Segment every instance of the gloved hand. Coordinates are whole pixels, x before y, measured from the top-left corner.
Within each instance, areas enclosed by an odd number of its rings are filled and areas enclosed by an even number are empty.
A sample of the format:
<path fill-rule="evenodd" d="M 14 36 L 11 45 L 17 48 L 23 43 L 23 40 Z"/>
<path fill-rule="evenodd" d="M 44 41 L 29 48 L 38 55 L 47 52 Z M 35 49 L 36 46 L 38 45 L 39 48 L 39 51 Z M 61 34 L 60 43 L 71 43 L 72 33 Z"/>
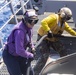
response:
<path fill-rule="evenodd" d="M 32 63 L 30 62 L 34 60 L 34 55 L 31 53 L 27 51 L 27 58 L 26 62 L 29 64 Z"/>
<path fill-rule="evenodd" d="M 34 54 L 30 52 L 27 51 L 27 58 L 34 58 Z"/>
<path fill-rule="evenodd" d="M 34 58 L 29 58 L 29 60 L 30 62 L 34 60 Z"/>
<path fill-rule="evenodd" d="M 52 32 L 50 31 L 48 31 L 48 35 L 47 33 L 48 38 L 52 38 L 53 36 Z"/>
<path fill-rule="evenodd" d="M 54 37 L 63 37 L 59 34 L 55 34 Z"/>
<path fill-rule="evenodd" d="M 35 56 L 32 52 L 29 58 L 29 60 L 30 62 L 34 60 L 34 56 Z"/>

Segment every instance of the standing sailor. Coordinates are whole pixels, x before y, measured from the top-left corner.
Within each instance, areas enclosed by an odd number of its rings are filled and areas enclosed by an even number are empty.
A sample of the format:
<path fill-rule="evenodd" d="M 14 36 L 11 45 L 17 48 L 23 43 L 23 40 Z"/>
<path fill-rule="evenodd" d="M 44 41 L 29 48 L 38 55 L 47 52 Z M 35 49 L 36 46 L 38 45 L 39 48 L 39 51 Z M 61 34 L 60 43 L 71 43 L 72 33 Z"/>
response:
<path fill-rule="evenodd" d="M 29 10 L 28 12 L 27 10 L 23 16 L 25 17 L 21 19 L 23 20 L 16 25 L 15 26 L 8 38 L 7 41 L 5 48 L 3 51 L 3 58 L 4 62 L 7 67 L 7 69 L 10 75 L 26 75 L 27 67 L 28 67 L 27 60 L 27 59 L 31 58 L 30 59 L 34 58 L 34 54 L 30 52 L 27 51 L 27 48 L 31 48 L 31 50 L 34 50 L 34 46 L 32 41 L 32 37 L 33 33 L 32 30 L 34 26 L 38 21 L 38 17 L 35 12 L 36 11 L 31 11 Z"/>

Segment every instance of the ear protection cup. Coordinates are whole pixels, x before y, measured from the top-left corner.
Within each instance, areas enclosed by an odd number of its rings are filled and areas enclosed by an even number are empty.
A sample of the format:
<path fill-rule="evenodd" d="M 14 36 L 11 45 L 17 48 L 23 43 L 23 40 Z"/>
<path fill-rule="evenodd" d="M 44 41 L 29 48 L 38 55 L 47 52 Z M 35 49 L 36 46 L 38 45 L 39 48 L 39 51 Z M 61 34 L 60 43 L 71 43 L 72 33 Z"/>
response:
<path fill-rule="evenodd" d="M 63 11 L 60 15 L 61 18 L 65 18 L 66 16 L 66 15 Z"/>
<path fill-rule="evenodd" d="M 26 16 L 22 17 L 25 19 L 23 20 L 27 22 L 28 21 L 28 17 Z"/>
<path fill-rule="evenodd" d="M 26 11 L 23 16 L 24 21 L 27 21 L 28 17 L 28 13 L 27 15 L 28 11 Z"/>

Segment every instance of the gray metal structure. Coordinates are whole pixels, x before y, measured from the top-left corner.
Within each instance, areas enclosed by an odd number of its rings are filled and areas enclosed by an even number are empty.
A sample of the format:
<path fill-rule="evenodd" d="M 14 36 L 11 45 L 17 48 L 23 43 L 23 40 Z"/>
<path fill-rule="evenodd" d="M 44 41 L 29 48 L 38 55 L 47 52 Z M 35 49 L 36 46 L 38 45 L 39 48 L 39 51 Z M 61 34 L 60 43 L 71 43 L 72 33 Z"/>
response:
<path fill-rule="evenodd" d="M 72 53 L 74 54 L 71 54 L 67 56 L 63 57 L 51 62 L 45 66 L 40 75 L 76 75 L 76 59 L 75 61 L 76 57 L 76 53 Z"/>
<path fill-rule="evenodd" d="M 56 12 L 61 8 L 64 6 L 66 6 L 70 8 L 72 10 L 73 14 L 73 19 L 76 25 L 76 6 L 75 8 L 76 4 L 76 0 L 45 0 L 44 3 L 44 9 L 43 10 L 47 12 Z"/>

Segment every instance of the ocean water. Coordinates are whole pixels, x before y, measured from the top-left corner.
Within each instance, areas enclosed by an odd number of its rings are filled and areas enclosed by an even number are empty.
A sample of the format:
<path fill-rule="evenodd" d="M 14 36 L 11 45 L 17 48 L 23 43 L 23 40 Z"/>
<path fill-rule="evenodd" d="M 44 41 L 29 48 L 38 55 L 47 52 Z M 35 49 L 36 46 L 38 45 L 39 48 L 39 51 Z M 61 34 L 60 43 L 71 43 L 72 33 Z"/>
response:
<path fill-rule="evenodd" d="M 7 6 L 2 10 L 0 12 L 0 27 L 3 26 L 3 25 L 9 18 L 12 14 L 11 10 L 10 9 L 9 5 Z M 3 43 L 5 43 L 7 39 L 7 38 L 11 31 L 14 25 L 12 24 L 7 24 L 0 32 L 0 37 L 3 41 Z M 7 2 L 7 0 L 0 0 L 0 8 L 6 4 Z M 13 2 L 13 6 L 17 1 L 19 0 L 14 0 Z M 0 58 L 2 54 L 2 51 L 0 51 Z M 4 1 L 5 1 L 5 2 L 4 3 Z M 16 9 L 16 8 L 15 7 L 15 9 Z M 0 45 L 0 47 L 1 47 L 1 46 Z"/>
<path fill-rule="evenodd" d="M 3 10 L 0 11 L 0 27 L 3 26 L 4 23 L 7 21 L 12 14 L 12 12 L 11 11 L 9 5 L 7 6 Z M 14 25 L 13 24 L 8 24 L 2 30 L 0 33 L 2 33 L 2 35 L 0 34 L 4 43 L 6 41 L 7 37 L 10 33 Z M 7 0 L 3 0 L 3 1 L 2 0 L 0 0 L 0 8 L 3 6 L 7 3 Z M 12 1 L 13 5 L 17 2 L 18 0 L 13 0 L 13 2 Z M 5 1 L 5 2 L 4 1 Z M 3 3 L 4 2 L 4 3 Z"/>

